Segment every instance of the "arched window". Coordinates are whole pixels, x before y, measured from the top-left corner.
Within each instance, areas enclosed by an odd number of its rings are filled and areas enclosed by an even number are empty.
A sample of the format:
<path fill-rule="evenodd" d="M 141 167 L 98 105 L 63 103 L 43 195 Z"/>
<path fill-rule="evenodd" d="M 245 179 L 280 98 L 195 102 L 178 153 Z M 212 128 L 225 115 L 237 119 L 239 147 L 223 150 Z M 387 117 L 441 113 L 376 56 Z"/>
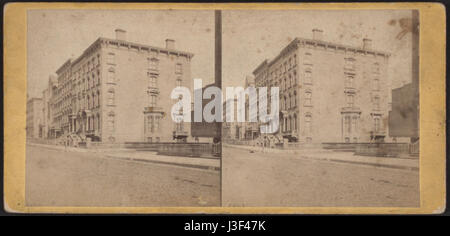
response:
<path fill-rule="evenodd" d="M 114 88 L 113 90 L 112 88 L 108 90 L 108 103 L 106 104 L 110 105 L 114 105 L 115 103 L 115 93 Z"/>
<path fill-rule="evenodd" d="M 309 90 L 308 89 L 305 93 L 305 100 L 304 105 L 307 106 L 312 106 L 312 92 Z"/>

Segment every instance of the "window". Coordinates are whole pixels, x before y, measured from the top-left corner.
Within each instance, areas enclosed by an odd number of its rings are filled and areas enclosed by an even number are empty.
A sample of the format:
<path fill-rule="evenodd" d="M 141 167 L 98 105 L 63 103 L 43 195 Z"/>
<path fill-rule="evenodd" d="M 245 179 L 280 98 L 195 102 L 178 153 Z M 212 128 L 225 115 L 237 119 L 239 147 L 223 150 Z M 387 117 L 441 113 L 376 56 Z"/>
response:
<path fill-rule="evenodd" d="M 110 64 L 115 64 L 115 54 L 113 53 L 108 53 L 107 56 L 107 63 Z"/>
<path fill-rule="evenodd" d="M 157 77 L 148 73 L 149 83 L 149 87 L 152 88 L 157 88 Z"/>
<path fill-rule="evenodd" d="M 100 132 L 101 126 L 100 116 L 98 113 L 97 116 L 97 130 L 99 130 Z"/>
<path fill-rule="evenodd" d="M 373 81 L 373 90 L 378 91 L 380 88 L 380 82 L 378 77 L 375 77 Z"/>
<path fill-rule="evenodd" d="M 150 99 L 149 104 L 150 102 L 150 107 L 156 107 L 157 101 L 157 95 L 153 94 L 151 94 L 149 98 Z"/>
<path fill-rule="evenodd" d="M 379 132 L 380 130 L 380 120 L 377 116 L 375 119 L 374 117 L 374 130 L 375 132 Z"/>
<path fill-rule="evenodd" d="M 311 64 L 311 60 L 312 54 L 308 52 L 306 53 L 305 54 L 304 64 Z"/>
<path fill-rule="evenodd" d="M 115 72 L 114 68 L 111 67 L 108 71 L 108 78 L 107 76 L 108 80 L 107 79 L 108 83 L 115 83 Z"/>
<path fill-rule="evenodd" d="M 355 70 L 355 59 L 353 58 L 345 58 L 345 69 L 354 70 Z"/>
<path fill-rule="evenodd" d="M 298 115 L 294 114 L 293 119 L 294 120 L 293 123 L 293 130 L 296 131 L 297 129 L 297 116 Z"/>
<path fill-rule="evenodd" d="M 149 133 L 153 133 L 154 131 L 154 121 L 153 116 L 148 116 L 147 119 L 147 130 Z"/>
<path fill-rule="evenodd" d="M 310 91 L 306 91 L 305 94 L 305 99 L 304 106 L 312 106 L 312 92 Z"/>
<path fill-rule="evenodd" d="M 293 100 L 292 102 L 293 97 L 293 95 L 292 97 L 290 93 L 289 95 L 289 107 L 292 108 L 293 106 Z"/>
<path fill-rule="evenodd" d="M 97 91 L 97 102 L 96 103 L 99 108 L 100 105 L 100 93 L 101 92 Z"/>
<path fill-rule="evenodd" d="M 347 100 L 347 107 L 353 107 L 354 105 L 354 94 L 347 94 L 346 98 Z"/>
<path fill-rule="evenodd" d="M 176 80 L 176 85 L 177 87 L 181 87 L 182 85 L 182 81 L 181 77 L 178 77 Z"/>
<path fill-rule="evenodd" d="M 346 78 L 346 87 L 349 88 L 354 88 L 354 76 L 352 75 L 347 75 Z"/>
<path fill-rule="evenodd" d="M 90 97 L 88 94 L 86 102 L 87 105 L 86 106 L 87 109 L 90 109 Z"/>
<path fill-rule="evenodd" d="M 306 135 L 308 135 L 309 136 L 312 132 L 312 127 L 311 123 L 312 119 L 312 115 L 309 113 L 308 112 L 305 116 L 305 129 Z"/>
<path fill-rule="evenodd" d="M 308 84 L 312 84 L 312 72 L 310 68 L 309 68 L 305 70 L 305 83 Z"/>
<path fill-rule="evenodd" d="M 289 109 L 288 105 L 287 104 L 287 97 L 284 97 L 284 108 L 285 110 Z"/>
<path fill-rule="evenodd" d="M 294 85 L 297 85 L 297 77 L 296 70 L 294 70 L 293 73 L 293 77 Z"/>
<path fill-rule="evenodd" d="M 115 118 L 114 113 L 109 113 L 108 116 L 108 120 L 107 122 L 108 126 L 108 130 L 110 133 L 114 132 L 115 128 Z"/>
<path fill-rule="evenodd" d="M 348 134 L 351 133 L 351 118 L 349 116 L 345 116 L 344 119 L 344 129 Z"/>
<path fill-rule="evenodd" d="M 182 74 L 182 64 L 178 63 L 175 65 L 175 73 L 178 74 Z"/>
<path fill-rule="evenodd" d="M 108 103 L 106 104 L 110 105 L 114 105 L 115 101 L 115 94 L 114 89 L 109 89 L 108 92 Z"/>
<path fill-rule="evenodd" d="M 294 99 L 293 97 L 294 101 L 294 104 L 293 102 L 295 108 L 297 105 L 297 94 L 295 90 L 294 92 Z"/>
<path fill-rule="evenodd" d="M 352 128 L 356 133 L 357 129 L 357 123 L 358 117 L 357 116 L 353 116 L 352 119 Z"/>
<path fill-rule="evenodd" d="M 148 66 L 149 70 L 158 70 L 159 60 L 155 58 L 150 58 L 152 59 L 148 59 Z"/>
<path fill-rule="evenodd" d="M 380 98 L 377 96 L 375 96 L 374 99 L 374 108 L 375 110 L 379 110 L 380 108 Z"/>
<path fill-rule="evenodd" d="M 156 132 L 157 130 L 157 132 L 160 131 L 160 118 L 161 117 L 157 116 L 155 118 L 154 128 Z M 157 139 L 159 139 L 158 137 Z"/>
<path fill-rule="evenodd" d="M 380 74 L 380 67 L 379 63 L 374 63 L 373 66 L 373 72 L 378 74 L 379 72 Z"/>
<path fill-rule="evenodd" d="M 291 117 L 289 116 L 287 120 L 288 121 L 287 124 L 287 131 L 290 131 L 291 129 Z"/>
<path fill-rule="evenodd" d="M 97 85 L 101 84 L 100 83 L 100 70 L 97 70 Z"/>

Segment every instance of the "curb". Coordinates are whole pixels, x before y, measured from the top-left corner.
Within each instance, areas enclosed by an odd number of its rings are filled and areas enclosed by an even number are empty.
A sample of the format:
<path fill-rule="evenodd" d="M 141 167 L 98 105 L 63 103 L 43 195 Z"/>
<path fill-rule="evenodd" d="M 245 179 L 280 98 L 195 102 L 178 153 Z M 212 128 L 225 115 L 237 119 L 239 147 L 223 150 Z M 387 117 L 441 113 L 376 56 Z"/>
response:
<path fill-rule="evenodd" d="M 138 158 L 122 157 L 107 155 L 105 156 L 108 158 L 115 159 L 119 159 L 133 161 L 146 162 L 151 163 L 162 164 L 178 166 L 192 168 L 207 170 L 220 171 L 220 167 L 211 166 L 205 165 L 192 164 L 184 163 L 179 163 L 163 161 L 154 160 L 142 159 Z"/>
<path fill-rule="evenodd" d="M 381 167 L 387 168 L 398 169 L 414 171 L 419 171 L 419 167 L 406 166 L 398 165 L 387 164 L 377 163 L 361 162 L 357 161 L 345 160 L 334 159 L 320 158 L 312 158 L 304 156 L 301 156 L 302 158 L 310 160 L 318 160 L 335 162 L 342 163 L 354 164 L 370 166 Z"/>

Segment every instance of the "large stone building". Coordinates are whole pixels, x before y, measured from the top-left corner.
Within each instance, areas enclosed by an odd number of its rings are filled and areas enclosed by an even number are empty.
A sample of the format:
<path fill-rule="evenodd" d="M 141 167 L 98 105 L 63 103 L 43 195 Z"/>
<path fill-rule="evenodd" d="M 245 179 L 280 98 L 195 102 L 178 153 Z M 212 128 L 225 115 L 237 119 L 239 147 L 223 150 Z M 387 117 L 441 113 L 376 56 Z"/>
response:
<path fill-rule="evenodd" d="M 43 103 L 42 98 L 29 98 L 27 102 L 26 113 L 26 130 L 27 138 L 39 138 L 43 136 L 42 117 L 42 111 Z"/>
<path fill-rule="evenodd" d="M 313 29 L 313 39 L 296 38 L 290 43 L 272 60 L 265 60 L 253 71 L 256 87 L 267 87 L 278 86 L 280 90 L 280 126 L 277 134 L 292 142 L 311 143 L 338 142 L 371 142 L 383 140 L 387 133 L 388 107 L 390 100 L 390 91 L 387 71 L 389 55 L 388 53 L 372 49 L 370 40 L 365 38 L 360 46 L 342 45 L 322 40 L 322 30 Z"/>
<path fill-rule="evenodd" d="M 83 139 L 88 138 L 93 141 L 110 142 L 171 142 L 177 138 L 190 137 L 190 126 L 173 122 L 170 113 L 172 106 L 176 101 L 169 98 L 173 88 L 180 86 L 191 88 L 191 60 L 194 54 L 175 49 L 175 40 L 166 39 L 166 47 L 157 47 L 133 43 L 126 40 L 126 30 L 116 29 L 116 39 L 99 38 L 86 49 L 81 56 L 67 60 L 56 72 L 57 80 L 49 79 L 49 86 L 44 93 L 49 102 L 50 111 L 45 110 L 51 120 L 48 124 L 49 137 L 65 137 L 73 139 Z"/>

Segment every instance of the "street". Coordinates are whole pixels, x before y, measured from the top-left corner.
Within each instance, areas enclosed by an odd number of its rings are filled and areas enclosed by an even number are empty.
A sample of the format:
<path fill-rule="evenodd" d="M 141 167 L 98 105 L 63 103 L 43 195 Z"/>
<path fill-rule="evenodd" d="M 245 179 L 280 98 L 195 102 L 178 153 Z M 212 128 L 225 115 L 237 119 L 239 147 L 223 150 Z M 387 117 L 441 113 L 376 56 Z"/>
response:
<path fill-rule="evenodd" d="M 252 153 L 246 150 L 229 147 L 224 147 L 222 165 L 222 196 L 223 206 L 227 207 L 258 206 L 284 206 L 321 207 L 325 206 L 380 207 L 419 207 L 419 171 L 393 169 L 363 165 L 302 158 L 295 154 L 264 153 L 256 152 Z"/>
<path fill-rule="evenodd" d="M 220 206 L 220 172 L 159 164 L 149 163 L 108 158 L 99 153 L 80 152 L 55 150 L 27 145 L 26 156 L 26 206 Z"/>

